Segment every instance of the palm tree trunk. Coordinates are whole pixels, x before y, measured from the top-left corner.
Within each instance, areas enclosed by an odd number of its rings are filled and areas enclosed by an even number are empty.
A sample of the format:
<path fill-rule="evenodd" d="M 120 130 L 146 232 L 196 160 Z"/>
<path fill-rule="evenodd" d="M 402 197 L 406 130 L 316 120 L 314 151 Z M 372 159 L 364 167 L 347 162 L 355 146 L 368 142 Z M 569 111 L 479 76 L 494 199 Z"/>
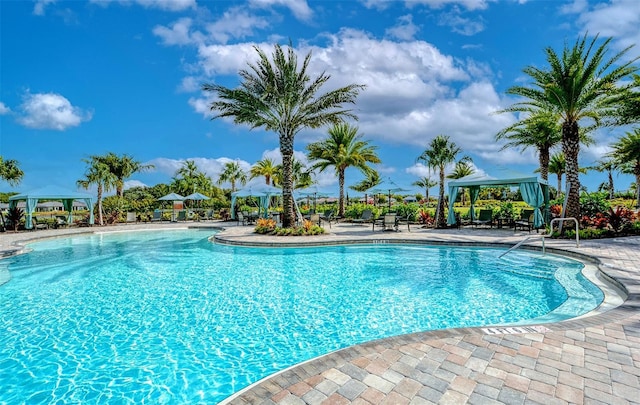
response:
<path fill-rule="evenodd" d="M 607 170 L 608 174 L 609 190 L 609 199 L 613 199 L 614 197 L 614 183 L 612 170 Z"/>
<path fill-rule="evenodd" d="M 640 209 L 640 163 L 636 163 L 634 167 L 634 172 L 636 184 L 636 209 Z"/>
<path fill-rule="evenodd" d="M 103 191 L 103 187 L 101 183 L 98 183 L 97 192 L 97 196 L 98 216 L 98 223 L 102 226 L 104 225 L 103 220 L 102 198 Z"/>
<path fill-rule="evenodd" d="M 562 173 L 558 173 L 557 176 L 557 189 L 556 198 L 559 198 L 560 195 L 562 191 L 561 192 L 562 180 Z"/>
<path fill-rule="evenodd" d="M 565 170 L 566 178 L 566 184 L 571 187 L 566 187 L 567 197 L 567 209 L 564 216 L 580 219 L 580 187 L 578 159 L 580 144 L 578 123 L 574 121 L 568 121 L 563 124 L 562 130 L 563 138 L 563 149 L 566 159 L 566 166 Z"/>
<path fill-rule="evenodd" d="M 339 174 L 339 211 L 338 216 L 340 217 L 344 217 L 344 213 L 345 209 L 344 204 L 344 193 L 345 175 L 345 171 L 344 169 L 340 169 Z M 366 194 L 365 196 L 365 202 L 366 200 Z"/>
<path fill-rule="evenodd" d="M 282 192 L 283 198 L 283 228 L 292 227 L 295 223 L 295 215 L 293 203 L 293 197 L 292 193 L 293 187 L 293 136 L 288 136 L 285 134 L 280 134 L 280 148 L 282 155 L 282 166 L 283 188 Z"/>
<path fill-rule="evenodd" d="M 445 188 L 444 190 L 445 176 L 444 167 L 440 167 L 440 176 L 439 195 L 437 213 L 436 224 L 437 222 L 437 228 L 445 228 L 446 226 L 444 211 L 445 205 L 444 200 Z"/>
<path fill-rule="evenodd" d="M 549 153 L 549 149 L 546 145 L 539 148 L 539 159 L 540 171 L 540 175 L 543 180 L 548 180 L 549 162 L 550 158 Z"/>

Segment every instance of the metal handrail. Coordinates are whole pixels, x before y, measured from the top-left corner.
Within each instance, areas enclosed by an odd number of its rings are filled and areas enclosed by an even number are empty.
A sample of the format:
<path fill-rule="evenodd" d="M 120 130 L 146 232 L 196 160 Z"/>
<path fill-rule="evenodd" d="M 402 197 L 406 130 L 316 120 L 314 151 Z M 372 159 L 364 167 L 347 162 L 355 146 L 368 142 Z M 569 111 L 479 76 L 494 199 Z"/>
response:
<path fill-rule="evenodd" d="M 542 251 L 545 255 L 545 238 L 552 236 L 553 230 L 553 222 L 560 222 L 560 224 L 567 220 L 573 220 L 575 223 L 576 247 L 579 247 L 579 223 L 577 219 L 572 217 L 568 217 L 566 218 L 555 218 L 550 221 L 549 226 L 550 229 L 548 234 L 534 235 L 530 235 L 509 249 L 505 252 L 498 256 L 498 258 L 502 258 L 505 255 L 521 246 L 525 242 L 530 239 L 535 238 L 541 238 L 542 244 Z"/>

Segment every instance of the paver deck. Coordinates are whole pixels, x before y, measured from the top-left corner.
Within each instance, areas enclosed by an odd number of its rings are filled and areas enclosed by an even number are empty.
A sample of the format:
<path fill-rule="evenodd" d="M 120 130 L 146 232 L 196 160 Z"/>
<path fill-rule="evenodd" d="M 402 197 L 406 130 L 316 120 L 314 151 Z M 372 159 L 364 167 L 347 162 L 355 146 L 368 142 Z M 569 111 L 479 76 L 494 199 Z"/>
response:
<path fill-rule="evenodd" d="M 346 348 L 292 367 L 256 383 L 223 402 L 230 404 L 494 404 L 640 404 L 640 237 L 581 241 L 577 248 L 574 241 L 546 240 L 547 249 L 594 261 L 604 273 L 618 282 L 629 295 L 622 304 L 614 309 L 588 317 L 520 329 L 495 328 L 489 332 L 482 328 L 469 328 L 429 331 L 384 339 Z M 188 223 L 188 226 L 223 226 L 227 229 L 216 236 L 217 242 L 249 245 L 261 243 L 267 245 L 401 241 L 413 243 L 484 244 L 503 244 L 508 247 L 523 239 L 528 233 L 489 229 L 427 230 L 415 227 L 409 232 L 373 232 L 370 227 L 350 224 L 333 224 L 329 234 L 310 238 L 267 237 L 253 234 L 251 227 L 236 227 L 234 223 Z M 0 255 L 20 250 L 21 244 L 28 240 L 91 231 L 106 231 L 108 227 L 1 234 L 0 239 Z M 175 225 L 129 225 L 121 229 L 176 226 Z M 540 239 L 532 239 L 527 245 L 532 248 L 541 246 Z"/>

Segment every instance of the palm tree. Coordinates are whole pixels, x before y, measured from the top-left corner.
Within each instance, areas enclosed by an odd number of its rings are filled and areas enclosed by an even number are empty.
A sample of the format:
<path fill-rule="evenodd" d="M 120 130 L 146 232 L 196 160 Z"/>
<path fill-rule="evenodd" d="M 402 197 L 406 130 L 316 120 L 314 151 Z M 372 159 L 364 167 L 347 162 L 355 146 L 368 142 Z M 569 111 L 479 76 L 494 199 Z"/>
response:
<path fill-rule="evenodd" d="M 634 75 L 634 86 L 637 91 L 630 92 L 628 97 L 625 100 L 624 106 L 619 111 L 620 121 L 620 125 L 635 124 L 640 123 L 640 75 Z"/>
<path fill-rule="evenodd" d="M 346 118 L 358 119 L 352 112 L 341 107 L 345 103 L 355 103 L 357 95 L 365 86 L 353 84 L 333 90 L 318 96 L 318 91 L 331 77 L 324 72 L 312 81 L 307 72 L 312 53 L 307 54 L 299 70 L 297 56 L 290 44 L 286 52 L 276 43 L 272 57 L 273 63 L 264 51 L 254 46 L 259 58 L 258 62 L 239 72 L 242 82 L 239 88 L 233 89 L 216 84 L 203 84 L 203 91 L 216 93 L 218 100 L 211 103 L 210 110 L 218 113 L 212 118 L 233 117 L 235 123 L 249 125 L 253 128 L 263 127 L 267 130 L 277 132 L 279 136 L 280 149 L 282 156 L 283 178 L 283 227 L 289 227 L 294 223 L 295 217 L 293 202 L 293 179 L 292 174 L 293 164 L 294 138 L 303 128 L 318 128 L 328 124 L 338 124 Z"/>
<path fill-rule="evenodd" d="M 548 180 L 548 169 L 551 149 L 562 141 L 562 137 L 561 128 L 558 115 L 545 110 L 541 110 L 530 116 L 500 131 L 496 136 L 497 140 L 505 139 L 509 141 L 502 148 L 502 150 L 512 147 L 519 148 L 523 151 L 531 147 L 536 148 L 538 152 L 540 174 L 542 179 Z"/>
<path fill-rule="evenodd" d="M 591 123 L 588 130 L 607 125 L 614 125 L 619 122 L 618 110 L 624 106 L 625 100 L 634 86 L 633 82 L 624 80 L 637 71 L 638 67 L 633 65 L 638 58 L 626 62 L 617 67 L 613 67 L 628 51 L 630 46 L 609 59 L 605 59 L 612 38 L 606 39 L 601 45 L 596 47 L 598 36 L 588 43 L 586 33 L 584 37 L 578 39 L 571 49 L 566 44 L 560 56 L 550 47 L 545 49 L 549 68 L 543 69 L 532 66 L 526 67 L 523 71 L 534 80 L 531 86 L 514 86 L 507 90 L 508 94 L 524 97 L 524 101 L 519 102 L 504 110 L 512 112 L 524 112 L 532 115 L 541 110 L 548 111 L 559 115 L 562 128 L 562 146 L 566 159 L 566 180 L 569 185 L 566 216 L 580 218 L 580 206 L 579 195 L 580 189 L 578 156 L 580 148 L 580 122 L 588 119 Z"/>
<path fill-rule="evenodd" d="M 640 207 L 640 186 L 640 128 L 635 128 L 633 132 L 627 132 L 625 136 L 621 138 L 615 143 L 612 146 L 613 149 L 609 156 L 613 158 L 617 164 L 622 165 L 629 164 L 632 168 L 632 172 L 635 177 L 636 189 L 636 207 Z"/>
<path fill-rule="evenodd" d="M 186 160 L 183 164 L 175 173 L 170 188 L 179 194 L 184 195 L 190 194 L 198 190 L 210 196 L 213 186 L 211 178 L 199 169 L 194 160 Z"/>
<path fill-rule="evenodd" d="M 264 176 L 266 185 L 273 185 L 273 178 L 276 172 L 276 166 L 273 160 L 268 158 L 266 158 L 257 162 L 251 167 L 250 172 L 250 180 L 257 177 Z"/>
<path fill-rule="evenodd" d="M 236 191 L 236 185 L 239 181 L 243 185 L 245 185 L 247 181 L 247 174 L 243 171 L 238 162 L 228 162 L 224 164 L 224 168 L 222 172 L 219 176 L 217 184 L 220 185 L 225 182 L 229 182 L 231 185 L 231 191 L 232 193 Z"/>
<path fill-rule="evenodd" d="M 16 160 L 4 160 L 0 155 L 0 180 L 8 181 L 7 182 L 12 185 L 18 185 L 22 179 L 24 175 L 23 171 L 20 169 L 19 164 Z"/>
<path fill-rule="evenodd" d="M 429 202 L 429 189 L 432 187 L 436 186 L 438 183 L 427 176 L 425 176 L 416 181 L 411 184 L 418 187 L 420 187 L 425 188 L 427 205 Z"/>
<path fill-rule="evenodd" d="M 586 168 L 586 169 L 590 170 L 594 170 L 600 172 L 600 173 L 605 172 L 607 173 L 608 182 L 606 184 L 606 188 L 609 193 L 609 199 L 614 199 L 614 188 L 613 171 L 617 169 L 617 166 L 615 162 L 612 158 L 604 158 L 606 159 L 597 160 L 594 165 Z"/>
<path fill-rule="evenodd" d="M 77 186 L 87 189 L 92 185 L 97 185 L 97 200 L 98 222 L 100 225 L 104 225 L 102 203 L 103 193 L 109 191 L 117 186 L 118 179 L 113 173 L 108 163 L 108 157 L 95 155 L 83 160 L 88 166 L 85 172 L 85 177 L 77 181 Z"/>
<path fill-rule="evenodd" d="M 365 202 L 369 201 L 368 200 L 368 196 L 366 191 L 378 185 L 382 182 L 378 172 L 374 170 L 370 171 L 371 172 L 366 173 L 366 177 L 359 182 L 349 187 L 350 188 L 355 191 L 365 193 Z M 345 199 L 345 200 L 348 205 L 348 199 Z"/>
<path fill-rule="evenodd" d="M 474 173 L 475 171 L 473 167 L 469 162 L 472 159 L 464 159 L 456 163 L 454 170 L 450 174 L 445 177 L 451 179 L 459 179 L 470 175 Z M 461 198 L 463 206 L 465 203 L 465 192 L 463 192 Z"/>
<path fill-rule="evenodd" d="M 562 192 L 562 176 L 564 175 L 566 166 L 566 161 L 564 153 L 558 152 L 551 156 L 548 168 L 548 173 L 557 175 L 557 189 L 556 198 L 558 198 Z"/>
<path fill-rule="evenodd" d="M 294 158 L 292 161 L 292 186 L 294 190 L 308 187 L 313 184 L 312 171 L 304 165 L 299 160 Z M 276 171 L 272 180 L 274 186 L 281 187 L 284 181 L 284 172 L 283 165 L 281 164 L 276 166 Z"/>
<path fill-rule="evenodd" d="M 432 140 L 427 149 L 419 156 L 418 160 L 422 160 L 430 168 L 439 170 L 439 196 L 438 201 L 436 222 L 438 228 L 445 228 L 446 224 L 444 212 L 445 206 L 445 192 L 444 188 L 445 176 L 445 167 L 456 160 L 456 156 L 462 151 L 455 143 L 449 140 L 449 136 L 439 135 Z"/>
<path fill-rule="evenodd" d="M 22 179 L 24 175 L 23 171 L 19 167 L 19 163 L 15 160 L 3 160 L 2 156 L 0 156 L 0 180 L 7 181 L 10 185 L 15 185 L 19 184 Z M 6 228 L 5 227 L 4 217 L 0 209 L 0 218 L 2 222 L 2 229 Z"/>
<path fill-rule="evenodd" d="M 123 198 L 123 193 L 124 183 L 126 179 L 130 178 L 133 174 L 154 168 L 154 164 L 149 164 L 145 165 L 135 159 L 131 156 L 126 154 L 119 156 L 112 152 L 109 152 L 103 159 L 116 179 L 115 187 L 117 196 L 121 199 Z"/>
<path fill-rule="evenodd" d="M 320 169 L 320 173 L 330 167 L 334 168 L 339 181 L 339 216 L 344 216 L 344 195 L 345 173 L 347 168 L 352 167 L 356 168 L 366 175 L 373 170 L 367 163 L 380 163 L 380 160 L 376 153 L 376 147 L 369 145 L 369 142 L 361 139 L 363 136 L 358 134 L 358 128 L 345 123 L 335 125 L 328 130 L 329 137 L 323 141 L 312 143 L 307 146 L 309 154 L 309 159 L 315 161 L 311 169 Z"/>

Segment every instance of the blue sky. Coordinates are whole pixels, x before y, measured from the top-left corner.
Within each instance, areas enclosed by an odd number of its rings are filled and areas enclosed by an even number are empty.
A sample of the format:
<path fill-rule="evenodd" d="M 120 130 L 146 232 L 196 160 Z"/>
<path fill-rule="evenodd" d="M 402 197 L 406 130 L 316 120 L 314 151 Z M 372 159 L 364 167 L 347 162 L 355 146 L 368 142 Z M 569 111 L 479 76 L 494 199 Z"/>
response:
<path fill-rule="evenodd" d="M 509 114 L 492 114 L 516 101 L 505 94 L 506 88 L 527 82 L 521 70 L 528 65 L 545 66 L 544 48 L 550 46 L 559 51 L 565 43 L 573 44 L 584 33 L 613 37 L 612 52 L 640 41 L 640 0 L 586 1 L 501 0 L 323 1 L 287 0 L 215 1 L 188 0 L 0 1 L 0 154 L 6 159 L 17 159 L 26 176 L 17 188 L 0 182 L 0 191 L 23 191 L 52 184 L 72 189 L 84 174 L 87 156 L 112 152 L 131 155 L 139 161 L 156 165 L 154 171 L 133 175 L 128 186 L 168 183 L 185 160 L 191 159 L 216 182 L 224 162 L 237 161 L 246 169 L 265 156 L 280 160 L 277 134 L 235 125 L 227 120 L 212 120 L 207 107 L 212 95 L 202 93 L 199 86 L 206 81 L 232 87 L 238 85 L 238 71 L 255 59 L 254 44 L 270 53 L 273 43 L 287 44 L 290 40 L 301 58 L 312 51 L 310 71 L 313 77 L 324 71 L 331 76 L 325 90 L 352 83 L 367 85 L 355 106 L 360 133 L 376 147 L 383 163 L 376 167 L 382 175 L 409 189 L 411 183 L 428 172 L 416 159 L 435 135 L 446 134 L 472 158 L 477 170 L 498 177 L 507 170 L 529 174 L 538 166 L 535 151 L 501 150 L 502 145 L 494 140 L 494 134 L 518 118 Z M 629 128 L 597 132 L 595 145 L 581 149 L 581 165 L 590 165 L 608 151 L 608 145 Z M 305 145 L 323 138 L 328 128 L 301 131 L 295 141 L 296 156 L 304 161 Z M 315 175 L 320 189 L 330 192 L 337 191 L 337 181 L 332 172 Z M 592 172 L 580 179 L 592 192 L 605 178 L 604 174 Z M 627 189 L 633 178 L 618 174 L 616 189 Z M 362 179 L 359 171 L 347 170 L 347 186 Z M 640 47 L 634 47 L 628 56 L 640 55 Z"/>

